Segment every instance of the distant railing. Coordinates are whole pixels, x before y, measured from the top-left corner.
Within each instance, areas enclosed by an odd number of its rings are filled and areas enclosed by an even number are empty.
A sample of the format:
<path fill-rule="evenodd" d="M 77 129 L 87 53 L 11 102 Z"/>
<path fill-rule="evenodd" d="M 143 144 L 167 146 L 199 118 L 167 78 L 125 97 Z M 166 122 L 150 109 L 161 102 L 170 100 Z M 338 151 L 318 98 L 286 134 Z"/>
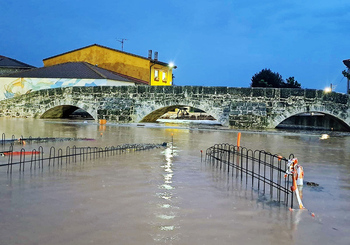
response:
<path fill-rule="evenodd" d="M 275 200 L 283 203 L 287 206 L 290 205 L 293 209 L 293 198 L 292 191 L 290 188 L 292 181 L 291 175 L 284 176 L 287 170 L 288 159 L 275 154 L 275 155 L 262 150 L 251 150 L 244 147 L 240 147 L 230 144 L 224 143 L 222 144 L 217 144 L 211 147 L 206 150 L 206 156 L 205 160 L 223 171 L 227 171 L 228 175 L 231 171 L 231 175 L 238 177 L 243 181 L 245 180 L 246 185 L 251 184 L 252 188 L 257 190 L 259 194 L 269 196 L 271 200 Z M 293 153 L 289 157 L 289 159 L 294 157 Z"/>
<path fill-rule="evenodd" d="M 106 157 L 118 155 L 129 152 L 148 150 L 167 146 L 167 142 L 162 144 L 126 144 L 102 148 L 103 147 L 80 147 L 72 146 L 74 147 L 67 146 L 64 153 L 61 148 L 57 149 L 53 146 L 50 148 L 48 156 L 45 157 L 44 152 L 44 148 L 40 145 L 37 150 L 27 151 L 23 148 L 19 151 L 13 152 L 13 145 L 11 145 L 8 151 L 0 152 L 3 156 L 8 157 L 7 163 L 0 164 L 0 167 L 7 166 L 7 173 L 12 173 L 13 169 L 13 166 L 19 166 L 19 170 L 20 172 L 25 170 L 25 166 L 29 165 L 30 170 L 38 168 L 42 170 L 44 169 L 44 163 L 49 167 L 54 167 L 55 165 L 62 166 L 65 162 L 66 166 L 72 162 L 79 162 Z"/>
<path fill-rule="evenodd" d="M 57 142 L 64 141 L 78 141 L 76 140 L 83 141 L 92 141 L 95 139 L 87 138 L 70 138 L 50 137 L 31 137 L 33 136 L 25 137 L 21 136 L 18 138 L 14 135 L 11 136 L 11 138 L 7 139 L 5 133 L 2 133 L 2 137 L 0 143 L 3 146 L 7 144 L 18 144 L 37 143 Z"/>

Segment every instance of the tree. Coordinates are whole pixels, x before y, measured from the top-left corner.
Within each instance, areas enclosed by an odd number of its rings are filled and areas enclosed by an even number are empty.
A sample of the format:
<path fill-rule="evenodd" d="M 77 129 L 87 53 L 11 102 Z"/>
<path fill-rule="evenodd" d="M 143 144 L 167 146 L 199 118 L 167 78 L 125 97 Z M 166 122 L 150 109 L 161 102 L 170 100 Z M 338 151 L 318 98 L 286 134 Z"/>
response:
<path fill-rule="evenodd" d="M 263 70 L 257 73 L 252 77 L 251 82 L 252 80 L 251 87 L 270 87 L 279 88 L 283 84 L 283 80 L 281 75 L 279 73 L 275 73 L 273 72 L 269 69 L 263 69 Z"/>
<path fill-rule="evenodd" d="M 286 79 L 285 87 L 288 88 L 301 88 L 301 84 L 297 82 L 294 78 L 295 77 L 290 77 Z"/>
<path fill-rule="evenodd" d="M 252 77 L 251 82 L 252 80 L 251 87 L 262 87 L 283 88 L 301 88 L 301 84 L 296 81 L 294 77 L 291 77 L 287 78 L 286 83 L 282 78 L 282 76 L 278 73 L 273 72 L 269 69 L 266 68 L 257 73 Z"/>

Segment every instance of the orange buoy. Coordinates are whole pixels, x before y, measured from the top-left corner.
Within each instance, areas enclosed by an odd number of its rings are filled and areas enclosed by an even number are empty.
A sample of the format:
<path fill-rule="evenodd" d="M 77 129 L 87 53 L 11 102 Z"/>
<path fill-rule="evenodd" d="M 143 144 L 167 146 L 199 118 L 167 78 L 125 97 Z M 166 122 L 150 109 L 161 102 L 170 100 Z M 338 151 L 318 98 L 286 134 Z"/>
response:
<path fill-rule="evenodd" d="M 303 186 L 304 173 L 303 168 L 302 166 L 298 165 L 297 166 L 297 170 L 296 168 L 297 173 L 297 177 L 296 182 L 298 186 Z"/>
<path fill-rule="evenodd" d="M 100 119 L 99 122 L 100 125 L 102 125 L 106 124 L 106 119 Z"/>
<path fill-rule="evenodd" d="M 305 208 L 302 202 L 299 191 L 297 187 L 297 177 L 298 179 L 297 174 L 298 176 L 297 171 L 294 167 L 293 172 L 293 186 L 291 188 L 292 190 L 295 194 L 296 195 L 300 210 L 301 209 L 305 209 Z M 296 161 L 297 163 L 297 160 Z"/>
<path fill-rule="evenodd" d="M 299 206 L 300 209 L 305 209 L 302 202 L 302 196 L 303 178 L 304 174 L 303 172 L 303 168 L 299 165 L 298 164 L 298 160 L 297 158 L 293 158 L 293 159 L 288 160 L 288 163 L 285 176 L 284 175 L 285 178 L 289 175 L 293 176 L 292 177 L 293 183 L 291 187 L 292 192 L 294 192 L 296 196 Z"/>

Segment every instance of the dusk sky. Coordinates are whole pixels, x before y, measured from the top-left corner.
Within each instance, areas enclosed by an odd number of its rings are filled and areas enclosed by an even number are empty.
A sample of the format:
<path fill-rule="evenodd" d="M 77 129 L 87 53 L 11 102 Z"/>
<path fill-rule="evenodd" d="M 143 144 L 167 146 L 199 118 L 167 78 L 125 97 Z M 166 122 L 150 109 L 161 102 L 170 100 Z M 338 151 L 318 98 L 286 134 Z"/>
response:
<path fill-rule="evenodd" d="M 267 0 L 263 1 L 253 0 L 192 0 L 188 1 L 152 0 L 147 1 L 141 0 L 116 1 L 106 0 L 95 1 L 87 0 L 57 0 L 44 1 L 36 0 L 16 1 L 0 0 L 0 54 L 39 67 L 43 66 L 42 60 L 52 56 L 96 43 L 110 48 L 121 49 L 121 43 L 117 41 L 125 37 L 124 51 L 146 57 L 149 49 L 159 52 L 159 60 L 165 62 L 173 61 L 178 67 L 174 72 L 176 85 L 228 86 L 233 87 L 249 87 L 253 75 L 266 67 L 281 74 L 284 79 L 293 76 L 305 88 L 322 89 L 332 84 L 336 92 L 346 93 L 346 80 L 341 73 L 346 68 L 342 61 L 350 58 L 350 0 L 312 0 Z"/>

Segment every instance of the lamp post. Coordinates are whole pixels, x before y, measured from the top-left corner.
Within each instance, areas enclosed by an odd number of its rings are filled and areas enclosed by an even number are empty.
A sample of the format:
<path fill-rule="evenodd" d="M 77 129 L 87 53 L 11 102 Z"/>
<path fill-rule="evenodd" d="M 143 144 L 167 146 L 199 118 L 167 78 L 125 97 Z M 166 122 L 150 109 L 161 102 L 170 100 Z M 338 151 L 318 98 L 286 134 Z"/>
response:
<path fill-rule="evenodd" d="M 347 79 L 347 89 L 346 94 L 350 94 L 350 76 L 349 78 L 350 70 L 350 59 L 346 59 L 348 60 L 343 60 L 344 65 L 348 68 L 346 73 L 345 69 L 343 72 L 343 74 Z"/>
<path fill-rule="evenodd" d="M 329 93 L 332 92 L 332 84 L 330 84 L 330 87 L 326 87 L 324 90 L 325 93 Z"/>
<path fill-rule="evenodd" d="M 350 81 L 348 76 L 347 79 L 347 94 L 350 94 L 350 87 L 349 89 L 350 85 L 349 87 Z M 350 71 L 350 69 L 349 67 L 347 72 L 348 72 L 349 75 Z"/>
<path fill-rule="evenodd" d="M 176 69 L 177 67 L 173 62 L 169 62 L 168 66 L 170 70 Z M 174 79 L 175 77 L 173 73 L 170 74 L 172 74 L 171 81 L 172 79 L 171 84 L 172 85 L 174 85 Z"/>

